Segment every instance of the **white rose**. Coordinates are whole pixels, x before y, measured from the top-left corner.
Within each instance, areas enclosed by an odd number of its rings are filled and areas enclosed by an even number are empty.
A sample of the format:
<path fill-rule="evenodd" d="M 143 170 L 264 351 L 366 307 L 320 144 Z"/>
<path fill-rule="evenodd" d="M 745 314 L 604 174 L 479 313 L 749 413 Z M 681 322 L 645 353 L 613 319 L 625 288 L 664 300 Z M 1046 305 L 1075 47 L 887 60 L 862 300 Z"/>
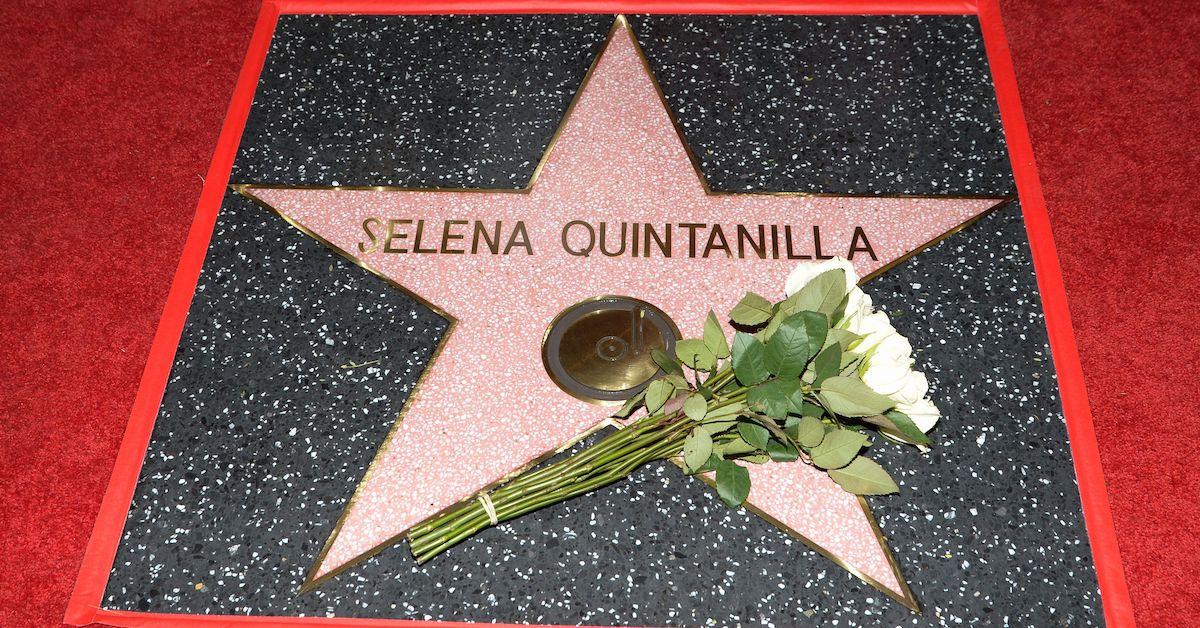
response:
<path fill-rule="evenodd" d="M 929 432 L 936 424 L 941 416 L 940 412 L 934 403 L 925 397 L 913 403 L 906 403 L 898 404 L 896 408 L 899 411 L 910 417 L 917 428 L 924 432 Z"/>
<path fill-rule="evenodd" d="M 882 359 L 903 360 L 911 358 L 913 349 L 909 340 L 898 333 L 893 333 L 880 339 L 873 345 L 866 344 L 874 339 L 871 338 L 863 341 L 861 351 L 871 350 L 870 357 L 881 356 Z"/>
<path fill-rule="evenodd" d="M 836 327 L 843 329 L 849 329 L 854 326 L 856 322 L 874 313 L 872 298 L 857 286 L 850 287 L 850 289 L 846 308 L 842 319 L 835 324 Z"/>
<path fill-rule="evenodd" d="M 889 396 L 899 404 L 908 404 L 915 403 L 923 399 L 928 392 L 928 381 L 924 373 L 917 371 L 910 371 L 909 375 L 905 377 L 900 390 Z"/>
<path fill-rule="evenodd" d="M 869 358 L 866 369 L 862 376 L 862 381 L 874 391 L 899 403 L 914 403 L 925 396 L 928 391 L 928 382 L 923 373 L 912 370 L 913 360 L 909 357 L 897 355 L 892 356 L 875 354 Z"/>
<path fill-rule="evenodd" d="M 853 265 L 847 259 L 837 257 L 818 263 L 801 261 L 788 277 L 785 283 L 785 294 L 790 297 L 809 283 L 816 276 L 834 269 L 842 269 L 844 273 L 848 292 L 847 304 L 842 319 L 833 323 L 836 328 L 847 329 L 857 320 L 870 315 L 873 311 L 872 298 L 858 287 L 859 277 Z"/>
<path fill-rule="evenodd" d="M 864 338 L 855 348 L 857 352 L 864 353 L 877 346 L 890 337 L 899 336 L 885 312 L 873 312 L 866 315 L 847 319 L 847 330 Z"/>
<path fill-rule="evenodd" d="M 790 296 L 808 284 L 813 278 L 827 271 L 839 268 L 845 272 L 847 287 L 856 286 L 859 280 L 859 276 L 850 262 L 840 256 L 832 259 L 820 262 L 800 262 L 789 275 L 785 283 L 785 294 Z"/>

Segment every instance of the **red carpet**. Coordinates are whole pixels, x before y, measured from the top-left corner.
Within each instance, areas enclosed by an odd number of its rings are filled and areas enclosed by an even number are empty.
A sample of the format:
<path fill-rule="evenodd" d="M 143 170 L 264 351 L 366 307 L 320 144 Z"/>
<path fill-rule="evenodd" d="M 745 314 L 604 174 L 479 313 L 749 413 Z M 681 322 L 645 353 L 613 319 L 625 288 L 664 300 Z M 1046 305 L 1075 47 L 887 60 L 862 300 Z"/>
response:
<path fill-rule="evenodd" d="M 0 40 L 0 174 L 3 202 L 0 207 L 0 379 L 7 387 L 0 396 L 0 546 L 7 554 L 0 568 L 0 626 L 45 626 L 59 623 L 95 516 L 256 13 L 255 1 L 206 0 L 183 3 L 8 2 L 0 6 L 4 35 Z M 1194 208 L 1200 206 L 1195 135 L 1200 131 L 1200 46 L 1200 16 L 1190 2 L 1091 3 L 1009 0 L 1002 5 L 1065 275 L 1137 621 L 1144 626 L 1200 625 L 1200 590 L 1186 580 L 1200 571 L 1196 460 L 1200 456 L 1197 381 L 1200 269 Z"/>

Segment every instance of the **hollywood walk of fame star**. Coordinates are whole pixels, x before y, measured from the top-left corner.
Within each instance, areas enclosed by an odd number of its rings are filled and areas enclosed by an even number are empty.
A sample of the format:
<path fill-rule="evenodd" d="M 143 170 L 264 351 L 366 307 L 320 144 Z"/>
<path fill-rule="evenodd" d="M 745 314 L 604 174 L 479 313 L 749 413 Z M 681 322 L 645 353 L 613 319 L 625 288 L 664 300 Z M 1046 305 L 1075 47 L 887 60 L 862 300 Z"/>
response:
<path fill-rule="evenodd" d="M 571 221 L 767 225 L 817 225 L 842 256 L 857 227 L 870 236 L 874 255 L 858 254 L 852 262 L 863 277 L 882 270 L 984 214 L 1003 200 L 953 197 L 907 198 L 712 193 L 699 176 L 625 20 L 620 17 L 524 193 L 478 191 L 471 193 L 385 189 L 312 189 L 242 185 L 237 189 L 364 267 L 410 292 L 451 320 L 452 325 L 392 432 L 388 435 L 309 574 L 306 590 L 392 545 L 412 526 L 522 469 L 600 425 L 608 411 L 565 394 L 546 376 L 539 351 L 546 327 L 562 309 L 597 295 L 625 295 L 650 302 L 668 313 L 686 336 L 698 336 L 708 311 L 726 312 L 748 289 L 777 299 L 795 259 L 772 255 L 650 256 L 571 255 L 561 246 L 563 226 Z M 915 609 L 916 604 L 864 500 L 840 489 L 825 473 L 803 464 L 766 464 L 751 467 L 753 486 L 747 506 L 887 594 Z M 529 246 L 512 246 L 507 254 L 432 253 L 413 254 L 412 229 L 393 241 L 392 253 L 366 236 L 365 222 L 378 227 L 395 217 L 441 225 L 451 221 L 522 223 Z"/>

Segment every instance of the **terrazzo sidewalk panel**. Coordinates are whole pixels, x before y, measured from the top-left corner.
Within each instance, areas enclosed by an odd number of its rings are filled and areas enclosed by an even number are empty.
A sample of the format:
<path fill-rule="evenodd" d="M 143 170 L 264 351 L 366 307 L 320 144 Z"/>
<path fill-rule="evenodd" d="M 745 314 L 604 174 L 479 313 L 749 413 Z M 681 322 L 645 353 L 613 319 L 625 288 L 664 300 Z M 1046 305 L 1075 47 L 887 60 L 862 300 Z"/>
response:
<path fill-rule="evenodd" d="M 279 18 L 229 180 L 252 186 L 254 200 L 231 191 L 223 199 L 100 607 L 102 611 L 188 615 L 378 618 L 629 625 L 951 625 L 971 620 L 1000 625 L 1100 625 L 1104 622 L 1020 203 L 1012 202 L 1013 178 L 978 24 L 974 16 L 630 16 L 630 24 L 708 185 L 715 192 L 805 191 L 821 197 L 706 194 L 674 129 L 628 40 L 614 39 L 529 194 L 311 190 L 312 185 L 519 189 L 527 184 L 610 30 L 613 16 L 284 16 Z M 876 589 L 752 512 L 725 509 L 706 486 L 666 464 L 645 466 L 626 481 L 487 530 L 423 567 L 389 537 L 596 423 L 605 412 L 564 395 L 541 372 L 537 345 L 549 319 L 566 305 L 599 293 L 649 296 L 689 334 L 696 333 L 709 306 L 664 287 L 649 295 L 641 275 L 696 277 L 707 299 L 730 304 L 748 287 L 773 295 L 794 259 L 576 257 L 558 248 L 560 226 L 569 220 L 612 221 L 636 214 L 635 221 L 823 225 L 826 241 L 844 247 L 856 225 L 873 236 L 878 255 L 855 260 L 864 274 L 934 242 L 865 286 L 911 342 L 944 416 L 928 456 L 883 443 L 872 450 L 901 484 L 901 495 L 867 500 L 897 566 L 872 556 L 857 560 L 884 585 Z M 412 213 L 418 206 L 431 223 L 473 214 L 488 220 L 525 220 L 537 257 L 358 255 L 363 218 Z M 798 479 L 763 468 L 758 506 L 800 527 L 807 513 L 786 498 Z M 469 425 L 501 434 L 506 445 L 458 467 L 436 445 L 447 440 L 478 452 Z M 381 550 L 298 598 L 296 593 L 323 554 L 330 570 L 374 548 Z M 502 330 L 505 345 L 481 365 L 488 379 L 436 378 L 438 367 L 457 374 Z M 350 503 L 373 460 L 394 437 L 396 459 L 375 469 L 358 525 Z M 489 396 L 512 422 L 478 409 L 449 414 L 456 398 Z M 886 596 L 902 579 L 921 604 L 919 615 Z M 355 533 L 322 554 L 344 513 Z M 515 390 L 535 390 L 527 400 L 505 401 Z M 403 409 L 413 430 L 393 429 Z M 522 386 L 486 386 L 510 377 Z M 393 491 L 420 485 L 421 496 Z"/>

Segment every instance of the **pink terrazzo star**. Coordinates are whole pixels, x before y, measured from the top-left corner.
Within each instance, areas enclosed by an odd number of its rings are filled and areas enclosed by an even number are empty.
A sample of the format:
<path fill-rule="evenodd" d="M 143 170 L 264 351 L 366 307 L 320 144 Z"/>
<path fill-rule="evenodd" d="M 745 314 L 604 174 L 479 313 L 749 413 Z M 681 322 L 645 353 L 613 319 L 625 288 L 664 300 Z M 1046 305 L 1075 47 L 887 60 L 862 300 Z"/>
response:
<path fill-rule="evenodd" d="M 548 323 L 563 309 L 589 297 L 614 294 L 640 298 L 658 306 L 674 319 L 685 336 L 699 336 L 708 309 L 726 313 L 748 289 L 777 299 L 796 260 L 717 251 L 708 257 L 690 256 L 678 233 L 673 256 L 571 255 L 564 250 L 562 228 L 571 221 L 622 223 L 733 225 L 793 225 L 796 253 L 813 255 L 812 226 L 819 226 L 825 254 L 846 255 L 857 226 L 868 236 L 877 259 L 859 252 L 852 262 L 866 276 L 995 206 L 999 199 L 921 198 L 859 198 L 705 193 L 623 20 L 584 88 L 536 182 L 528 193 L 280 189 L 249 187 L 243 190 L 373 270 L 444 310 L 457 322 L 398 426 L 383 445 L 310 576 L 310 583 L 337 573 L 361 557 L 389 546 L 413 525 L 484 488 L 597 425 L 608 412 L 562 392 L 545 373 L 539 348 Z M 907 603 L 912 600 L 863 501 L 837 487 L 825 474 L 800 463 L 752 466 L 751 506 L 880 589 Z M 365 236 L 363 223 L 370 218 L 413 220 L 391 244 L 412 251 L 417 220 L 425 220 L 424 247 L 440 248 L 445 220 L 469 221 L 450 230 L 467 236 L 449 245 L 467 253 L 388 253 Z M 501 220 L 504 243 L 518 220 L 524 222 L 530 245 L 513 247 L 508 254 L 470 253 L 473 225 L 478 220 L 490 226 Z"/>

